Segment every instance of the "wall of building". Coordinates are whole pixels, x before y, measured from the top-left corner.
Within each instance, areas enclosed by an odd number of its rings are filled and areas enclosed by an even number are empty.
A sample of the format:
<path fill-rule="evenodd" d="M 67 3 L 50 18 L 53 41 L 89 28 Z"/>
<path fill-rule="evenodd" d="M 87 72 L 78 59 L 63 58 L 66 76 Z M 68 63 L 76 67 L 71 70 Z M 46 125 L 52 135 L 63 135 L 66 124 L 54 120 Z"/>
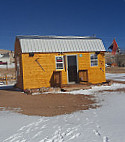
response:
<path fill-rule="evenodd" d="M 20 62 L 22 65 L 22 70 L 21 74 L 23 74 L 23 84 L 23 89 L 34 88 L 46 87 L 50 87 L 53 73 L 53 71 L 57 71 L 56 70 L 55 56 L 59 56 L 59 54 L 57 53 L 51 53 L 47 54 L 43 53 L 35 53 L 33 57 L 29 57 L 29 56 L 28 52 L 27 54 L 22 54 L 22 57 L 19 59 L 23 60 Z M 88 70 L 88 82 L 92 83 L 96 83 L 105 82 L 105 63 L 104 54 L 103 52 L 98 55 L 98 66 L 96 67 L 91 67 L 90 62 L 90 54 L 92 53 L 65 53 L 61 54 L 64 56 L 69 55 L 77 55 L 78 63 L 78 70 Z M 67 63 L 65 60 L 64 66 L 65 66 L 63 70 L 61 70 L 62 72 L 62 84 L 67 84 Z M 37 59 L 40 64 L 43 68 L 43 69 L 39 66 L 37 62 L 35 60 Z M 20 83 L 22 83 L 20 80 L 18 76 L 18 81 L 21 82 L 17 85 L 19 86 Z M 22 77 L 21 75 L 20 77 Z"/>
<path fill-rule="evenodd" d="M 0 53 L 0 61 L 5 62 L 7 62 L 8 65 L 14 63 L 15 61 L 14 56 L 14 52 L 12 51 L 6 50 L 2 50 L 1 48 Z"/>
<path fill-rule="evenodd" d="M 16 39 L 15 44 L 15 49 L 14 53 L 15 57 L 15 70 L 16 74 L 15 72 L 16 76 L 16 83 L 17 81 L 16 86 L 17 87 L 21 89 L 23 89 L 23 68 L 22 55 L 20 46 L 19 41 L 20 40 Z M 17 58 L 19 62 L 19 70 L 17 70 Z"/>

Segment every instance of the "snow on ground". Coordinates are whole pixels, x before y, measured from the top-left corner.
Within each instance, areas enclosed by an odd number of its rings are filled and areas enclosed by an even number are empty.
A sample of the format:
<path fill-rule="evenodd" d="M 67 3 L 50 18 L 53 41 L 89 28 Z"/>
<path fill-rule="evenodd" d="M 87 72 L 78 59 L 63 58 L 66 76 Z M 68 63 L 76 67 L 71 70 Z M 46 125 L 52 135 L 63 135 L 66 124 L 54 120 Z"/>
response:
<path fill-rule="evenodd" d="M 21 127 L 26 125 L 31 124 L 31 123 L 36 121 L 37 123 L 38 117 L 29 116 L 23 115 L 16 113 L 8 111 L 0 111 L 0 142 L 1 142 L 5 141 L 3 140 L 9 137 L 15 133 L 17 133 L 17 130 L 21 128 Z M 13 142 L 15 142 L 14 140 Z"/>
<path fill-rule="evenodd" d="M 125 95 L 122 91 L 121 93 L 115 92 L 111 92 L 107 94 L 107 92 L 102 92 L 104 93 L 99 93 L 97 96 L 98 98 L 101 102 L 102 107 L 95 109 L 86 110 L 64 115 L 52 117 L 27 116 L 10 112 L 0 112 L 0 127 L 1 125 L 0 134 L 0 141 L 7 142 L 64 142 L 99 142 L 124 142 L 125 138 L 124 131 L 125 133 L 125 104 L 124 106 Z"/>
<path fill-rule="evenodd" d="M 29 116 L 7 111 L 1 111 L 0 114 L 0 142 L 124 142 L 125 140 L 125 133 L 124 135 L 125 129 L 125 93 L 123 92 L 106 92 L 108 91 L 99 92 L 99 90 L 113 90 L 116 88 L 125 88 L 125 84 L 114 84 L 111 86 L 102 86 L 100 87 L 98 86 L 88 90 L 80 90 L 79 89 L 79 93 L 83 94 L 92 94 L 96 97 L 98 102 L 101 106 L 99 108 L 95 109 L 85 110 L 79 111 L 74 113 L 51 117 Z M 72 93 L 77 94 L 78 92 L 74 92 Z"/>
<path fill-rule="evenodd" d="M 125 73 L 116 74 L 106 73 L 106 79 L 118 81 L 125 81 Z"/>
<path fill-rule="evenodd" d="M 100 86 L 93 86 L 92 89 L 84 90 L 79 90 L 68 92 L 62 92 L 64 93 L 77 94 L 81 94 L 90 95 L 95 94 L 99 91 L 108 90 L 116 90 L 120 88 L 125 88 L 125 84 L 122 84 L 114 83 L 110 86 L 102 86 L 104 85 Z"/>

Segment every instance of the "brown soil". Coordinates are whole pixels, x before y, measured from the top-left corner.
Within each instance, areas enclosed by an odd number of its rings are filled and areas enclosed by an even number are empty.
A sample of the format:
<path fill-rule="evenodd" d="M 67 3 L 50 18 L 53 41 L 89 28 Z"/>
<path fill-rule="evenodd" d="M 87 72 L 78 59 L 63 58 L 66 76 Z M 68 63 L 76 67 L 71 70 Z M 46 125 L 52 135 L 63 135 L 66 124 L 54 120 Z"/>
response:
<path fill-rule="evenodd" d="M 13 108 L 21 108 L 22 112 L 21 110 L 20 113 L 28 115 L 32 115 L 47 116 L 53 116 L 58 115 L 71 113 L 80 110 L 85 110 L 90 108 L 94 108 L 98 107 L 96 106 L 94 97 L 90 96 L 82 95 L 61 94 L 50 94 L 32 95 L 27 95 L 23 93 L 15 91 L 0 90 L 0 107 L 3 107 L 10 110 L 11 108 L 13 111 Z"/>

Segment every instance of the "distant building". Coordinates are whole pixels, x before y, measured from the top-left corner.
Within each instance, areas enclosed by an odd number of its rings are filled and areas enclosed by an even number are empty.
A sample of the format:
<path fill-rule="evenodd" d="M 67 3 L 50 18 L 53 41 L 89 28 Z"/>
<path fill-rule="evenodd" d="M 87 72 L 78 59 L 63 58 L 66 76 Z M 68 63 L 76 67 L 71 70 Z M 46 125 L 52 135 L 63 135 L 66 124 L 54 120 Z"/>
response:
<path fill-rule="evenodd" d="M 15 62 L 14 56 L 14 52 L 13 51 L 5 50 L 0 50 L 0 65 L 3 65 L 8 64 L 8 65 Z"/>

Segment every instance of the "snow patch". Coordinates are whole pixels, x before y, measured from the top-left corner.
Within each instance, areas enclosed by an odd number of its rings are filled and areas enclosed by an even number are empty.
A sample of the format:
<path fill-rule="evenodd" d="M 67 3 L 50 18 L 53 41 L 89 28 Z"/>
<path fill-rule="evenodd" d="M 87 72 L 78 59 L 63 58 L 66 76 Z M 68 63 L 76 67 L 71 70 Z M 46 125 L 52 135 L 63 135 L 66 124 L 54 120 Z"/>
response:
<path fill-rule="evenodd" d="M 93 86 L 92 89 L 88 89 L 88 90 L 76 90 L 76 91 L 66 92 L 66 93 L 70 93 L 70 94 L 85 94 L 85 95 L 91 95 L 97 93 L 98 91 L 104 91 L 104 90 L 116 90 L 120 88 L 125 88 L 125 84 L 113 83 L 111 86 L 103 86 L 103 85 L 102 86 Z M 65 92 L 64 93 L 65 93 Z"/>
<path fill-rule="evenodd" d="M 122 73 L 118 74 L 120 73 L 116 74 L 106 73 L 106 79 L 110 80 L 119 81 L 125 81 L 125 73 Z"/>

